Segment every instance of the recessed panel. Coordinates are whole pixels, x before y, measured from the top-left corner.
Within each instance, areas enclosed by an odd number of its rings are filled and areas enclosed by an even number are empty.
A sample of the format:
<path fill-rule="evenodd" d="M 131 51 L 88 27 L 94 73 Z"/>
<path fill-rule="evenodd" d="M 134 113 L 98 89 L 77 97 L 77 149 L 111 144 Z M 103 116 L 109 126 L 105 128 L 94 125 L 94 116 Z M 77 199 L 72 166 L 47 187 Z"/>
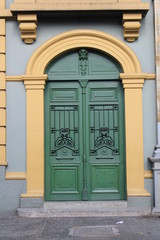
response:
<path fill-rule="evenodd" d="M 119 192 L 119 185 L 118 181 L 119 177 L 119 169 L 118 165 L 92 165 L 91 168 L 91 190 L 93 193 L 98 192 L 96 193 L 100 193 L 107 192 L 105 193 L 114 192 Z"/>
<path fill-rule="evenodd" d="M 52 89 L 51 92 L 51 101 L 61 101 L 65 100 L 66 101 L 77 100 L 78 98 L 78 93 L 77 89 L 67 89 L 63 88 L 65 89 Z"/>
<path fill-rule="evenodd" d="M 117 88 L 99 89 L 92 89 L 94 88 L 90 89 L 90 101 L 110 101 L 117 100 Z"/>
<path fill-rule="evenodd" d="M 51 167 L 51 192 L 54 193 L 67 193 L 69 192 L 78 193 L 79 191 L 78 171 L 79 172 L 78 166 L 53 166 L 55 167 Z"/>
<path fill-rule="evenodd" d="M 98 54 L 90 53 L 89 60 L 89 73 L 92 74 L 99 75 L 103 75 L 109 73 L 117 73 L 115 72 L 119 73 L 119 70 L 115 63 L 116 62 L 112 62 L 111 58 L 107 58 L 107 56 L 105 56 Z"/>
<path fill-rule="evenodd" d="M 67 75 L 78 74 L 78 62 L 77 53 L 73 53 L 70 55 L 65 56 L 62 58 L 60 58 L 49 66 L 48 71 L 49 74 L 53 74 L 58 75 L 58 74 L 62 75 L 66 75 L 67 73 Z"/>

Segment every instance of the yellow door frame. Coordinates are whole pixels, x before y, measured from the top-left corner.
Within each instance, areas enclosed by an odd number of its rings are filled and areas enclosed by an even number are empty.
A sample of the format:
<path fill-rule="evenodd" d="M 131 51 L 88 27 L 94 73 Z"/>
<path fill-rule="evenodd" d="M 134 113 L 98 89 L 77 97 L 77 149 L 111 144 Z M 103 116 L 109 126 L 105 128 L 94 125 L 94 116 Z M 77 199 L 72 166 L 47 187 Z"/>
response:
<path fill-rule="evenodd" d="M 142 95 L 142 90 L 144 81 L 147 77 L 147 73 L 142 73 L 141 67 L 137 57 L 133 51 L 125 44 L 112 36 L 102 32 L 90 30 L 76 30 L 61 34 L 53 38 L 46 42 L 35 51 L 28 62 L 26 73 L 23 78 L 26 89 L 27 119 L 27 189 L 27 193 L 22 195 L 22 197 L 44 197 L 44 94 L 45 84 L 47 80 L 47 75 L 44 74 L 48 65 L 53 59 L 67 51 L 82 47 L 95 49 L 101 51 L 114 58 L 118 61 L 123 71 L 120 75 L 123 84 L 125 97 L 125 117 L 126 151 L 126 165 L 127 187 L 127 196 L 151 196 L 144 188 L 144 170 L 143 147 Z"/>

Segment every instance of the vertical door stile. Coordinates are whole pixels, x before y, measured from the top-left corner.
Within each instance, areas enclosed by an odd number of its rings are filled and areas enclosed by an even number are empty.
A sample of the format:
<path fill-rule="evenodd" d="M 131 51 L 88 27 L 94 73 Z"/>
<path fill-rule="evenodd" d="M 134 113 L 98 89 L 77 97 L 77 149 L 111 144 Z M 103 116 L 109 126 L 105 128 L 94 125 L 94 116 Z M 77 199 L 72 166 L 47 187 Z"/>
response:
<path fill-rule="evenodd" d="M 83 200 L 88 200 L 88 196 L 87 181 L 87 164 L 86 147 L 86 133 L 85 135 L 86 131 L 86 90 L 87 82 L 89 81 L 85 80 L 86 81 L 82 80 L 84 81 L 80 81 L 80 83 L 82 90 L 82 120 L 83 137 L 83 192 L 82 196 Z"/>

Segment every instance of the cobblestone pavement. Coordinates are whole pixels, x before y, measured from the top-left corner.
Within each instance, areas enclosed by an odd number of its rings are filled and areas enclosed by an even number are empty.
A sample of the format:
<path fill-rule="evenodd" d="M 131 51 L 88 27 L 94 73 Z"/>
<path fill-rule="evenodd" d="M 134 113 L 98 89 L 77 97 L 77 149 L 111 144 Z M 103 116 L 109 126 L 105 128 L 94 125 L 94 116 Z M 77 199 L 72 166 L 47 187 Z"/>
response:
<path fill-rule="evenodd" d="M 20 217 L 16 215 L 12 214 L 8 214 L 0 213 L 0 240 L 63 240 L 61 239 L 68 240 L 108 240 L 112 239 L 117 240 L 135 240 L 139 239 L 150 240 L 160 240 L 160 216 L 130 217 L 110 217 L 74 218 L 30 218 Z"/>

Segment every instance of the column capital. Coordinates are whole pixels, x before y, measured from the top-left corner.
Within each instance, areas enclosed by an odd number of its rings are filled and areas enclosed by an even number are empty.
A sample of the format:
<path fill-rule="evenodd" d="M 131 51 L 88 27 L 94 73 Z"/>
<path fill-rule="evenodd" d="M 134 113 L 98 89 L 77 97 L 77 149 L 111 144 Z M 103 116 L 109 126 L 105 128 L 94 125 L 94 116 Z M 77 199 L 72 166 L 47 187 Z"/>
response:
<path fill-rule="evenodd" d="M 45 89 L 45 87 L 46 81 L 48 77 L 47 74 L 42 74 L 44 75 L 23 75 L 22 78 L 23 79 L 26 90 L 34 90 Z"/>
<path fill-rule="evenodd" d="M 128 88 L 132 89 L 139 88 L 143 88 L 144 80 L 148 78 L 146 77 L 149 76 L 145 73 L 137 73 L 131 74 L 121 73 L 120 76 L 121 80 L 122 78 L 123 88 Z"/>

